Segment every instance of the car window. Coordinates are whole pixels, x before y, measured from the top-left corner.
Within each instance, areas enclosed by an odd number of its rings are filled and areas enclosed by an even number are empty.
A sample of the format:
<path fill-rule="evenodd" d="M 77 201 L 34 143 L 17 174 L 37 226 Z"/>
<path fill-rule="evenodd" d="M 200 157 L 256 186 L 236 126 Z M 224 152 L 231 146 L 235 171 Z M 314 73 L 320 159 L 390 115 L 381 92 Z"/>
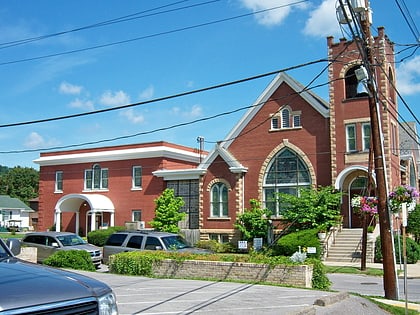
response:
<path fill-rule="evenodd" d="M 159 239 L 155 237 L 149 236 L 148 236 L 146 240 L 145 249 L 148 250 L 152 250 L 163 249 L 162 245 Z"/>
<path fill-rule="evenodd" d="M 46 245 L 46 240 L 45 236 L 39 235 L 28 235 L 24 240 L 24 242 L 35 243 L 35 244 Z"/>
<path fill-rule="evenodd" d="M 53 243 L 57 243 L 57 242 L 53 237 L 49 237 L 49 235 L 46 239 L 46 241 L 45 245 L 49 246 L 53 246 Z"/>
<path fill-rule="evenodd" d="M 138 235 L 134 235 L 132 236 L 131 236 L 126 246 L 130 248 L 141 249 L 142 242 L 143 240 L 143 236 Z"/>
<path fill-rule="evenodd" d="M 113 246 L 121 246 L 123 243 L 127 235 L 125 234 L 114 234 L 110 236 L 106 242 L 105 246 L 106 245 Z"/>
<path fill-rule="evenodd" d="M 185 248 L 190 247 L 190 246 L 185 239 L 184 239 L 180 236 L 166 236 L 168 237 L 163 237 L 162 240 L 168 250 L 176 250 Z"/>
<path fill-rule="evenodd" d="M 75 234 L 71 234 L 67 235 L 61 235 L 56 238 L 61 242 L 63 246 L 70 246 L 81 245 L 86 243 L 81 237 Z"/>

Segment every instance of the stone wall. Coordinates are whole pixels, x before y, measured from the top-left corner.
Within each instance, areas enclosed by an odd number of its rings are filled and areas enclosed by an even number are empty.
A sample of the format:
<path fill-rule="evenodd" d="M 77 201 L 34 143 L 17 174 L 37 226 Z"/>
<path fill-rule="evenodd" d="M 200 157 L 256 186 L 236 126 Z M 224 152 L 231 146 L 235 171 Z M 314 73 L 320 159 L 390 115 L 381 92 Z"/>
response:
<path fill-rule="evenodd" d="M 19 255 L 17 255 L 17 258 L 27 261 L 35 263 L 37 262 L 37 248 L 33 247 L 21 247 L 21 251 Z"/>
<path fill-rule="evenodd" d="M 230 262 L 197 261 L 193 260 L 189 261 L 179 262 L 171 260 L 165 260 L 153 267 L 153 274 L 158 277 L 181 278 L 188 279 L 195 278 L 225 280 L 230 280 L 260 282 L 264 282 L 308 288 L 312 288 L 312 281 L 313 267 L 309 265 L 288 266 L 284 265 L 272 267 L 262 264 Z"/>

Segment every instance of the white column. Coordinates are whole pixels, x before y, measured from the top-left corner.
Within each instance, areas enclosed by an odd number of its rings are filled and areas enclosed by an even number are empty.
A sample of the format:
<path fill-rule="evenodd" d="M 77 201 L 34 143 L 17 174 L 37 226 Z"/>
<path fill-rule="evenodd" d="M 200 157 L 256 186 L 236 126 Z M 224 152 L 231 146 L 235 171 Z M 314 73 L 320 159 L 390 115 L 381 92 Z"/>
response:
<path fill-rule="evenodd" d="M 77 235 L 79 232 L 80 227 L 80 223 L 79 219 L 80 215 L 79 211 L 76 212 L 76 216 L 75 231 Z"/>
<path fill-rule="evenodd" d="M 111 212 L 110 215 L 110 226 L 114 226 L 115 222 L 114 221 L 114 212 Z"/>
<path fill-rule="evenodd" d="M 91 212 L 91 226 L 90 231 L 94 231 L 96 228 L 96 212 L 92 211 Z"/>
<path fill-rule="evenodd" d="M 59 209 L 55 209 L 55 219 L 56 231 L 59 232 L 61 231 L 61 210 Z"/>

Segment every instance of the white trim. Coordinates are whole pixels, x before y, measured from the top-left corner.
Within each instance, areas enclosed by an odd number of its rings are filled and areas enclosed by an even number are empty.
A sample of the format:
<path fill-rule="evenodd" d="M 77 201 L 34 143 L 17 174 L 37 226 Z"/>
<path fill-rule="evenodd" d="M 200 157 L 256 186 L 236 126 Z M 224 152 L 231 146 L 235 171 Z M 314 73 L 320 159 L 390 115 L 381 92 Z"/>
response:
<path fill-rule="evenodd" d="M 129 149 L 119 149 L 102 151 L 68 154 L 59 154 L 51 156 L 43 156 L 33 161 L 33 162 L 42 166 L 88 163 L 123 160 L 138 159 L 162 157 L 169 158 L 191 162 L 199 163 L 200 159 L 200 154 L 198 153 L 192 152 L 185 150 L 163 146 L 152 147 Z"/>
<path fill-rule="evenodd" d="M 339 190 L 343 188 L 343 185 L 345 180 L 349 174 L 355 171 L 365 171 L 367 176 L 369 169 L 365 166 L 359 165 L 355 165 L 344 169 L 340 173 L 337 177 L 334 185 L 335 189 Z M 373 170 L 372 175 L 371 175 L 375 185 L 376 185 L 376 176 Z"/>
<path fill-rule="evenodd" d="M 163 178 L 165 181 L 174 180 L 182 180 L 199 179 L 200 176 L 205 174 L 207 171 L 204 169 L 196 168 L 198 169 L 193 169 L 171 170 L 159 170 L 152 172 L 154 176 Z"/>

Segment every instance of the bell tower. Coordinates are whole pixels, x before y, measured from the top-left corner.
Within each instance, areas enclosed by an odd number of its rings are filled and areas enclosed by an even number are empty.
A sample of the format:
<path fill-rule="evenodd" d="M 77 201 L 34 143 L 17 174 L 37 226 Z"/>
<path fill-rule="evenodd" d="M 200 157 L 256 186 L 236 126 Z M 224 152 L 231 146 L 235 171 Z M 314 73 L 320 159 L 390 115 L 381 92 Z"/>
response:
<path fill-rule="evenodd" d="M 371 133 L 369 103 L 369 93 L 366 84 L 366 72 L 363 61 L 363 53 L 360 49 L 360 39 L 345 40 L 341 39 L 335 43 L 333 37 L 328 37 L 327 41 L 328 47 L 329 68 L 330 130 L 332 184 L 350 196 L 353 191 L 367 186 L 361 184 L 363 178 L 367 179 L 368 173 L 372 169 L 373 163 L 371 156 Z M 371 53 L 374 57 L 373 74 L 377 92 L 378 107 L 380 114 L 380 123 L 382 131 L 382 141 L 386 171 L 387 185 L 391 188 L 399 184 L 400 178 L 397 105 L 395 86 L 394 46 L 385 33 L 385 29 L 381 27 L 377 29 L 378 35 L 372 39 Z M 352 221 L 352 214 L 349 208 L 344 224 L 350 227 L 355 227 Z M 358 191 L 353 193 L 362 194 L 367 192 Z M 357 219 L 353 215 L 353 220 Z"/>

